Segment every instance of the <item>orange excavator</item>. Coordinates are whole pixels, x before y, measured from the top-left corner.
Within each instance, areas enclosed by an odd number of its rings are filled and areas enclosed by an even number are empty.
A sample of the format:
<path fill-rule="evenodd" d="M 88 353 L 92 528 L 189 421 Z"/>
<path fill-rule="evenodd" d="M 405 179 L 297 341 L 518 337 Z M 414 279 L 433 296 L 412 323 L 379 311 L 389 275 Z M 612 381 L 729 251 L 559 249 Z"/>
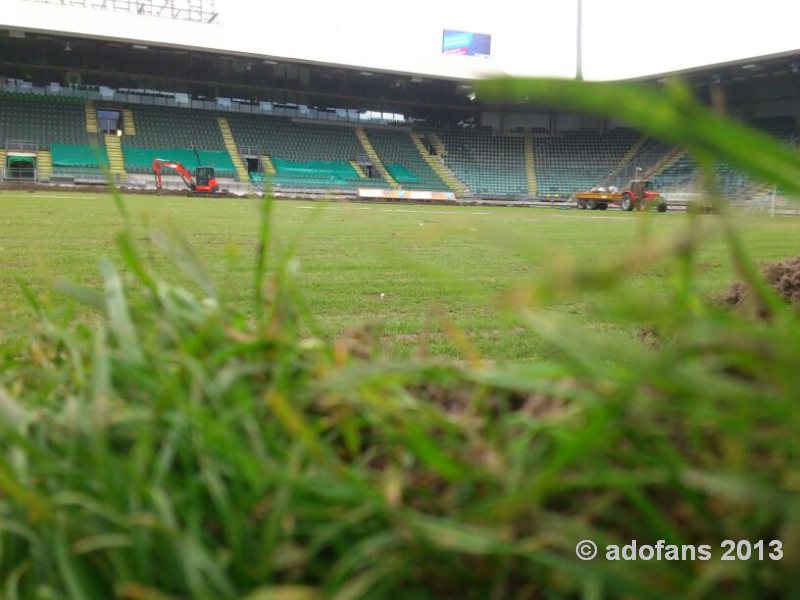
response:
<path fill-rule="evenodd" d="M 162 179 L 162 170 L 167 168 L 177 171 L 187 188 L 189 196 L 200 195 L 216 195 L 220 193 L 220 188 L 215 175 L 215 171 L 213 167 L 197 167 L 193 177 L 191 172 L 180 163 L 161 159 L 153 159 L 152 168 L 155 175 L 157 192 L 160 196 L 163 188 Z"/>

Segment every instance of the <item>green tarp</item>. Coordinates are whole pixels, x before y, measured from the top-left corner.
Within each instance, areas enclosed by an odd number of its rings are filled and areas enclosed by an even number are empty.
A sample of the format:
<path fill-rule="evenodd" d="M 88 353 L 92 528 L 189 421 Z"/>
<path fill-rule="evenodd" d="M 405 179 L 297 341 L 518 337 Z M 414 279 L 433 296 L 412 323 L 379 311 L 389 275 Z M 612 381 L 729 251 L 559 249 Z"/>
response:
<path fill-rule="evenodd" d="M 234 172 L 235 168 L 227 151 L 197 150 L 186 148 L 143 148 L 123 147 L 123 151 L 126 168 L 135 169 L 151 169 L 153 160 L 157 158 L 172 162 L 178 162 L 192 172 L 197 166 L 210 166 L 221 172 Z"/>
<path fill-rule="evenodd" d="M 228 151 L 197 150 L 199 157 L 201 166 L 210 166 L 220 171 L 234 172 L 235 168 Z"/>
<path fill-rule="evenodd" d="M 416 183 L 420 181 L 420 178 L 413 172 L 403 165 L 398 163 L 394 163 L 386 166 L 387 170 L 396 181 L 400 183 Z"/>
<path fill-rule="evenodd" d="M 278 175 L 283 175 L 292 176 L 300 178 L 305 177 L 319 179 L 329 179 L 334 182 L 358 179 L 358 175 L 350 164 L 346 162 L 312 161 L 304 162 L 296 162 L 273 157 L 272 160 Z"/>
<path fill-rule="evenodd" d="M 178 162 L 188 169 L 193 171 L 198 165 L 197 156 L 193 150 L 182 148 L 162 148 L 158 149 L 150 148 L 141 148 L 123 147 L 123 151 L 126 168 L 151 170 L 153 160 L 157 158 L 173 162 Z"/>
<path fill-rule="evenodd" d="M 51 154 L 53 166 L 78 167 L 108 165 L 108 158 L 104 148 L 99 146 L 83 145 L 51 144 Z"/>

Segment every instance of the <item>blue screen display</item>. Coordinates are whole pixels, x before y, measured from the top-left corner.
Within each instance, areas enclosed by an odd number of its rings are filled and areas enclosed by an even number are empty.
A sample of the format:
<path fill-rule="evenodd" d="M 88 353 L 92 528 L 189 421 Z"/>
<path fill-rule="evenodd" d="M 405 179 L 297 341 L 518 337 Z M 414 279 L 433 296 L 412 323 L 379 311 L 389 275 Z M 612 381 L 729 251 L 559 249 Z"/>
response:
<path fill-rule="evenodd" d="M 472 56 L 489 56 L 491 47 L 491 35 L 479 33 L 450 30 L 444 30 L 443 35 L 442 52 L 445 54 L 450 54 Z"/>

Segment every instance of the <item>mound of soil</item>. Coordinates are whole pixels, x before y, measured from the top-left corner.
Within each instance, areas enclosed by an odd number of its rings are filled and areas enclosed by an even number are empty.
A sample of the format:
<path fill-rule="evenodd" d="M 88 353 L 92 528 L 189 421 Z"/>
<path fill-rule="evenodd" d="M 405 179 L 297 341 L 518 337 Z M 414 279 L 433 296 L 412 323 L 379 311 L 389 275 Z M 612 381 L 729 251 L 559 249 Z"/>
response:
<path fill-rule="evenodd" d="M 800 305 L 800 256 L 765 265 L 762 270 L 762 274 L 771 287 L 788 303 L 794 305 Z M 718 296 L 718 300 L 722 303 L 736 308 L 751 309 L 753 304 L 749 289 L 739 281 L 730 286 L 727 290 Z"/>
<path fill-rule="evenodd" d="M 796 304 L 800 303 L 800 255 L 794 258 L 767 265 L 763 271 L 765 277 L 772 287 L 788 302 L 792 304 Z"/>

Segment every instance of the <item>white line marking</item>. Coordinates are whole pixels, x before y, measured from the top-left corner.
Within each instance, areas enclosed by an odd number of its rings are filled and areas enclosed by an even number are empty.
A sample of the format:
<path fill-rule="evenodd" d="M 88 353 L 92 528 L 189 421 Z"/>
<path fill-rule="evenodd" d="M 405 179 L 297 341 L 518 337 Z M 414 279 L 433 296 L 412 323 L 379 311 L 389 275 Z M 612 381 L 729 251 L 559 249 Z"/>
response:
<path fill-rule="evenodd" d="M 553 215 L 540 215 L 541 217 L 550 218 L 568 218 L 589 220 L 590 219 L 618 220 L 625 221 L 635 222 L 635 219 L 630 218 L 626 217 L 604 216 L 596 215 L 588 216 L 590 215 L 564 215 L 557 214 Z"/>
<path fill-rule="evenodd" d="M 22 193 L 22 192 L 17 195 L 24 197 L 27 197 L 43 199 L 57 198 L 62 199 L 76 199 L 74 198 L 82 199 L 86 196 L 82 196 L 77 193 L 70 195 L 66 195 L 42 194 L 30 193 L 26 192 Z M 9 195 L 14 192 L 17 190 L 10 190 Z"/>
<path fill-rule="evenodd" d="M 538 214 L 534 218 L 522 217 L 522 220 L 533 221 L 544 218 L 597 219 L 637 222 L 634 218 L 596 215 L 562 214 Z M 450 211 L 419 210 L 391 208 L 385 208 L 383 212 L 415 213 L 445 215 L 469 215 L 486 216 L 498 214 L 493 212 L 471 212 L 467 213 L 456 210 Z M 371 210 L 375 207 L 365 207 L 344 205 L 326 206 L 301 206 L 295 208 L 311 210 Z M 50 199 L 72 199 L 76 198 L 86 199 L 78 193 L 68 195 L 61 195 L 45 193 L 36 193 L 30 194 L 26 192 L 20 196 Z M 184 204 L 166 202 L 161 205 L 182 207 Z M 103 192 L 92 192 L 92 194 L 103 194 Z"/>
<path fill-rule="evenodd" d="M 302 209 L 321 210 L 372 210 L 372 207 L 359 207 L 337 206 L 297 206 L 296 208 Z"/>

